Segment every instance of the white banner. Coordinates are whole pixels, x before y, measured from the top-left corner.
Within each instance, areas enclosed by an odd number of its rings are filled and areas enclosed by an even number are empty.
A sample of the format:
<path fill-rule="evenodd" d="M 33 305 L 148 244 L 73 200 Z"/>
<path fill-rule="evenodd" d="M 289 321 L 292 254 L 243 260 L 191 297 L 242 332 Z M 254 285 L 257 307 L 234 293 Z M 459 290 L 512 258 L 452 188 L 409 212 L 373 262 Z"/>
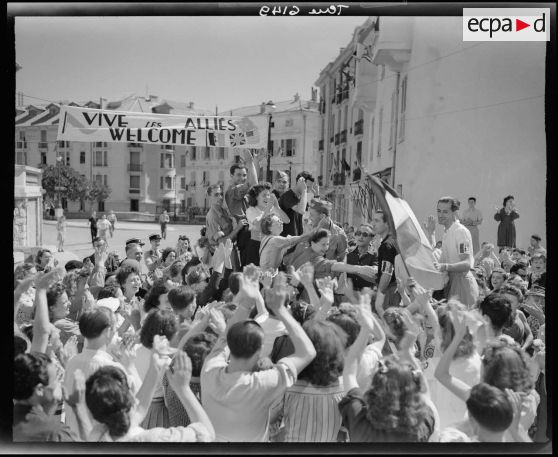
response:
<path fill-rule="evenodd" d="M 196 146 L 244 148 L 254 149 L 267 148 L 268 116 L 239 117 L 223 116 L 194 116 L 170 114 L 159 114 L 93 109 L 62 105 L 61 110 L 57 140 L 89 142 L 115 142 Z"/>

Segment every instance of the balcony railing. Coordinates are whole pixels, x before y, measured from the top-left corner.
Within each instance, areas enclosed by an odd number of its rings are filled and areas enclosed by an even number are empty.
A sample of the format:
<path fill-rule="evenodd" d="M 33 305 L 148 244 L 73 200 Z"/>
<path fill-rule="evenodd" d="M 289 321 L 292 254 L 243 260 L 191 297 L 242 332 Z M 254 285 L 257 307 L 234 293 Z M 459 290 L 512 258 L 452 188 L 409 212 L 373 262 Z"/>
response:
<path fill-rule="evenodd" d="M 143 148 L 143 145 L 140 143 L 128 143 L 128 148 L 130 149 L 139 148 Z"/>
<path fill-rule="evenodd" d="M 333 177 L 333 184 L 336 185 L 344 185 L 346 180 L 345 173 L 341 172 L 339 173 L 335 173 Z"/>
<path fill-rule="evenodd" d="M 38 144 L 38 148 L 41 149 L 48 149 L 48 142 L 39 142 Z"/>
<path fill-rule="evenodd" d="M 128 163 L 128 171 L 131 172 L 141 172 L 143 169 L 143 164 L 134 164 L 130 163 L 129 165 Z"/>
<path fill-rule="evenodd" d="M 361 120 L 356 121 L 354 125 L 354 134 L 357 135 L 364 133 L 363 132 L 363 119 L 359 119 Z"/>
<path fill-rule="evenodd" d="M 26 149 L 27 147 L 27 142 L 25 141 L 17 141 L 16 144 L 16 148 L 19 149 Z"/>
<path fill-rule="evenodd" d="M 319 150 L 322 151 L 324 150 L 324 140 L 319 140 Z"/>
<path fill-rule="evenodd" d="M 140 193 L 140 189 L 130 188 L 129 191 L 130 194 L 138 194 Z"/>
<path fill-rule="evenodd" d="M 347 131 L 346 129 L 340 132 L 340 143 L 346 143 L 347 139 Z"/>
<path fill-rule="evenodd" d="M 335 135 L 335 145 L 339 145 L 340 143 L 340 134 L 338 133 L 336 134 Z"/>

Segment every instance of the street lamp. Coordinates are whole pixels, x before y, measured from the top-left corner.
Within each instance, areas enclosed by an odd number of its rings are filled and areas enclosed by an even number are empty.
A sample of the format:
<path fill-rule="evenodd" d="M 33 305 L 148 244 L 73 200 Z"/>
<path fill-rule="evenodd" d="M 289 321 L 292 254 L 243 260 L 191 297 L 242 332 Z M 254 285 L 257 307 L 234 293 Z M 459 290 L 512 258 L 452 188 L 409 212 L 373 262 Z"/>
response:
<path fill-rule="evenodd" d="M 61 188 L 60 184 L 61 174 L 60 168 L 62 160 L 63 160 L 62 156 L 57 156 L 56 161 L 57 161 L 58 181 L 57 190 L 58 204 L 58 208 L 62 207 L 61 206 L 61 202 L 60 193 Z"/>
<path fill-rule="evenodd" d="M 267 159 L 266 178 L 267 182 L 272 182 L 271 169 L 271 161 L 272 149 L 271 132 L 272 118 L 272 114 L 276 107 L 276 106 L 270 99 L 265 105 L 265 112 L 269 114 L 268 127 L 268 144 L 267 148 L 268 150 Z"/>

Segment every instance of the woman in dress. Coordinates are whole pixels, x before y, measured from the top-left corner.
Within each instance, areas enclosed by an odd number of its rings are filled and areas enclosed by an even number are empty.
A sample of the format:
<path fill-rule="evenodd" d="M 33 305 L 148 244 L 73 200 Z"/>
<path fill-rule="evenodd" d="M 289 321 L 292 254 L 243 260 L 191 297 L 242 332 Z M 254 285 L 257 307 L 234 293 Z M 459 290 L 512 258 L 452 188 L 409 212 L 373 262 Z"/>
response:
<path fill-rule="evenodd" d="M 192 248 L 190 239 L 185 235 L 180 235 L 178 238 L 177 245 L 175 251 L 178 259 L 185 260 L 183 261 L 188 262 L 194 255 Z"/>
<path fill-rule="evenodd" d="M 248 221 L 251 238 L 246 248 L 246 264 L 252 263 L 258 267 L 260 257 L 259 252 L 262 238 L 261 225 L 260 225 L 262 218 L 270 214 L 277 214 L 283 223 L 289 223 L 290 220 L 286 213 L 280 208 L 276 197 L 271 191 L 271 185 L 267 183 L 253 185 L 247 194 L 249 206 L 246 211 L 246 217 Z"/>
<path fill-rule="evenodd" d="M 109 230 L 111 238 L 113 237 L 113 234 L 115 230 L 115 225 L 117 221 L 117 218 L 115 213 L 114 210 L 110 210 L 108 217 L 108 221 L 109 221 L 111 225 L 109 228 Z"/>
<path fill-rule="evenodd" d="M 498 247 L 507 247 L 516 248 L 516 238 L 515 219 L 520 217 L 515 207 L 514 196 L 509 195 L 503 199 L 503 208 L 495 207 L 497 212 L 494 216 L 494 219 L 499 222 L 497 236 L 497 243 Z"/>
<path fill-rule="evenodd" d="M 58 252 L 64 252 L 63 248 L 66 234 L 66 218 L 63 214 L 58 220 L 57 225 L 57 236 L 58 246 L 57 248 Z"/>

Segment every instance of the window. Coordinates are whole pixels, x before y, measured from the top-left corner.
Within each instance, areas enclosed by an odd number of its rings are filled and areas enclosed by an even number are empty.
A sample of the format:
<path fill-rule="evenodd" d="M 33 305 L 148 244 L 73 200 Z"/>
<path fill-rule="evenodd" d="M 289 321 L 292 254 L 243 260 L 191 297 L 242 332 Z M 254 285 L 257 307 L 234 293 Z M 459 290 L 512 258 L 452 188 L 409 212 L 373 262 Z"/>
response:
<path fill-rule="evenodd" d="M 104 151 L 95 151 L 95 160 L 93 165 L 96 166 L 102 166 L 103 152 Z"/>
<path fill-rule="evenodd" d="M 285 140 L 281 140 L 281 151 L 280 156 L 284 155 L 288 157 L 290 157 L 294 156 L 296 151 L 295 152 L 296 139 L 287 139 Z"/>
<path fill-rule="evenodd" d="M 100 212 L 104 212 L 105 210 L 105 206 L 104 201 L 99 201 L 98 204 L 98 211 Z"/>
<path fill-rule="evenodd" d="M 26 165 L 26 153 L 25 155 L 24 151 L 17 151 L 16 154 L 16 164 L 22 165 Z"/>
<path fill-rule="evenodd" d="M 137 199 L 131 199 L 130 202 L 130 211 L 136 212 L 139 211 L 139 200 Z"/>
<path fill-rule="evenodd" d="M 130 182 L 130 186 L 129 184 L 130 190 L 134 189 L 135 191 L 136 189 L 139 190 L 140 188 L 140 176 L 138 175 L 131 175 L 129 176 Z"/>
<path fill-rule="evenodd" d="M 160 168 L 164 168 L 164 154 L 161 154 L 160 157 Z"/>
<path fill-rule="evenodd" d="M 210 149 L 209 147 L 205 147 L 204 150 L 204 159 L 206 160 L 210 160 Z"/>
<path fill-rule="evenodd" d="M 80 151 L 80 164 L 85 164 L 86 162 L 86 155 L 85 151 Z"/>
<path fill-rule="evenodd" d="M 95 147 L 102 148 L 106 148 L 107 146 L 107 142 L 95 142 Z"/>
<path fill-rule="evenodd" d="M 380 108 L 379 114 L 378 131 L 377 153 L 377 156 L 381 156 L 381 148 L 382 134 L 383 114 L 383 108 Z"/>
<path fill-rule="evenodd" d="M 292 127 L 293 125 L 293 120 L 291 119 L 287 119 L 285 123 L 285 126 L 288 127 Z"/>
<path fill-rule="evenodd" d="M 180 187 L 181 189 L 185 189 L 186 187 L 186 179 L 185 177 L 181 177 L 180 180 Z"/>
<path fill-rule="evenodd" d="M 193 146 L 191 152 L 191 160 L 194 161 L 196 160 L 196 148 L 197 147 Z"/>
<path fill-rule="evenodd" d="M 225 148 L 223 147 L 218 147 L 217 150 L 217 159 L 220 160 L 224 160 L 225 156 Z"/>
<path fill-rule="evenodd" d="M 108 160 L 107 156 L 108 154 L 106 150 L 104 151 L 103 152 L 103 164 L 104 166 L 108 166 Z"/>
<path fill-rule="evenodd" d="M 165 189 L 169 190 L 174 189 L 174 184 L 173 186 L 174 181 L 172 177 L 168 176 L 167 175 L 164 179 Z"/>
<path fill-rule="evenodd" d="M 103 182 L 105 186 L 108 186 L 108 177 L 107 175 L 103 175 Z"/>
<path fill-rule="evenodd" d="M 202 184 L 203 185 L 207 185 L 209 183 L 208 178 L 209 180 L 207 171 L 203 171 Z"/>
<path fill-rule="evenodd" d="M 362 163 L 362 141 L 358 141 L 360 142 L 357 142 L 356 154 L 356 158 L 359 165 L 360 164 Z"/>
<path fill-rule="evenodd" d="M 160 179 L 160 189 L 164 189 L 164 177 L 161 176 Z"/>
<path fill-rule="evenodd" d="M 94 175 L 94 179 L 96 183 L 102 184 L 102 175 L 98 174 L 96 175 Z"/>
<path fill-rule="evenodd" d="M 46 142 L 47 140 L 47 131 L 45 130 L 41 130 L 40 133 L 40 141 L 42 142 Z"/>
<path fill-rule="evenodd" d="M 181 168 L 184 168 L 186 165 L 186 155 L 180 155 L 181 159 L 180 164 Z"/>
<path fill-rule="evenodd" d="M 399 127 L 398 138 L 399 141 L 403 141 L 405 136 L 405 122 L 406 104 L 407 82 L 407 76 L 405 76 L 401 82 L 400 97 L 401 98 L 400 105 Z"/>
<path fill-rule="evenodd" d="M 397 115 L 396 99 L 395 94 L 394 92 L 391 97 L 391 106 L 390 121 L 389 140 L 389 144 L 388 149 L 392 149 L 393 148 L 395 133 L 395 127 Z"/>
<path fill-rule="evenodd" d="M 47 163 L 47 157 L 46 152 L 42 151 L 41 152 L 40 154 L 41 158 L 41 162 L 39 163 L 44 164 L 46 165 Z"/>
<path fill-rule="evenodd" d="M 196 180 L 196 172 L 194 171 L 191 172 L 191 176 L 190 185 L 191 185 L 195 186 Z"/>
<path fill-rule="evenodd" d="M 70 158 L 71 156 L 69 151 L 67 152 L 66 153 L 66 158 L 65 163 L 66 161 L 66 166 L 70 166 Z"/>

